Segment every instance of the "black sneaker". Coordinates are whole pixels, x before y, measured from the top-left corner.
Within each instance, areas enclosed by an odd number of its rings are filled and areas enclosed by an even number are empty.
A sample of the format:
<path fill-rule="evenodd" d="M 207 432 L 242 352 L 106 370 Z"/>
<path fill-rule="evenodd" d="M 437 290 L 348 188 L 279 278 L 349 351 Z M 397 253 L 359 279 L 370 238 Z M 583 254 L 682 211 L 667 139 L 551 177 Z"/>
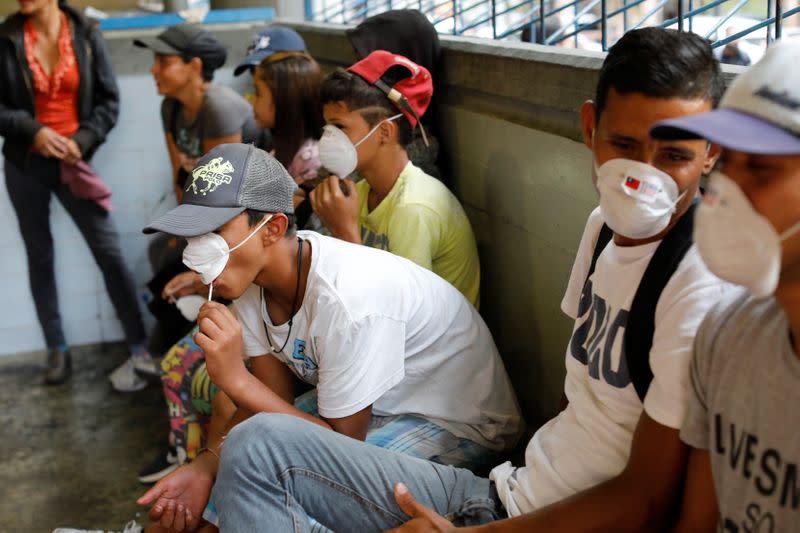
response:
<path fill-rule="evenodd" d="M 139 471 L 138 476 L 138 480 L 144 484 L 151 484 L 158 481 L 179 467 L 177 451 L 174 447 L 169 447 L 165 450 L 161 450 L 156 458 L 146 467 Z"/>

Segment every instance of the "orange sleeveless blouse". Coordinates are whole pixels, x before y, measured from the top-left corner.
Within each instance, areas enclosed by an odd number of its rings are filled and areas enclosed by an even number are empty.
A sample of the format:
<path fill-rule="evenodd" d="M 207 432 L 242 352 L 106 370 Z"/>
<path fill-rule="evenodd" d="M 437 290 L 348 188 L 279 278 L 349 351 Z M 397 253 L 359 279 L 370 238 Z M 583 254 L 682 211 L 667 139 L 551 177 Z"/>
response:
<path fill-rule="evenodd" d="M 33 76 L 34 100 L 37 121 L 66 137 L 74 135 L 79 128 L 78 107 L 78 95 L 80 76 L 72 41 L 69 22 L 65 14 L 61 12 L 61 26 L 58 39 L 59 59 L 50 76 L 47 75 L 35 54 L 35 47 L 39 34 L 29 20 L 24 23 L 24 45 L 26 57 Z"/>

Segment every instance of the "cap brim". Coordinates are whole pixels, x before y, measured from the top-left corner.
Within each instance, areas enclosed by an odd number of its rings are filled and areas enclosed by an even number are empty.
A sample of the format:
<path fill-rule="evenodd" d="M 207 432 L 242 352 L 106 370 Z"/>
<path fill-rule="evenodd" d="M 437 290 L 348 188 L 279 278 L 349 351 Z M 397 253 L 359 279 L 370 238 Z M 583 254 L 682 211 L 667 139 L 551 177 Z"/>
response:
<path fill-rule="evenodd" d="M 134 40 L 134 45 L 141 48 L 146 48 L 156 53 L 164 55 L 183 55 L 183 52 L 173 47 L 164 41 L 155 37 L 145 37 Z"/>
<path fill-rule="evenodd" d="M 703 138 L 724 148 L 747 153 L 769 155 L 800 154 L 800 137 L 763 119 L 734 109 L 725 108 L 703 113 L 659 122 L 649 132 L 653 138 L 664 140 L 691 139 Z"/>
<path fill-rule="evenodd" d="M 245 72 L 253 69 L 266 57 L 272 54 L 272 51 L 263 50 L 261 51 L 252 53 L 245 58 L 234 70 L 234 76 L 238 76 Z"/>
<path fill-rule="evenodd" d="M 245 207 L 228 207 L 230 208 L 201 206 L 190 204 L 181 204 L 153 222 L 142 230 L 146 234 L 161 232 L 182 237 L 193 237 L 206 234 L 216 230 L 244 211 Z"/>

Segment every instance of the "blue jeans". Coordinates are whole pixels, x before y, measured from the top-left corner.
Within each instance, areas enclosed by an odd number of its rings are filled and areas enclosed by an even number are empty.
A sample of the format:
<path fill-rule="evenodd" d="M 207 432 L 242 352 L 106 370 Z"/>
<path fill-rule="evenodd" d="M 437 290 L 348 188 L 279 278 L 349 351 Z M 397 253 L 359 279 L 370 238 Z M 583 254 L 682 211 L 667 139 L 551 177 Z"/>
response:
<path fill-rule="evenodd" d="M 393 486 L 398 481 L 405 483 L 419 502 L 432 508 L 459 526 L 482 524 L 506 517 L 490 480 L 476 476 L 469 470 L 438 464 L 369 445 L 289 415 L 260 414 L 236 426 L 227 437 L 222 448 L 221 462 L 212 497 L 218 507 L 220 531 L 258 531 L 306 533 L 311 530 L 310 518 L 335 531 L 380 532 L 404 523 L 407 518 L 394 501 Z"/>

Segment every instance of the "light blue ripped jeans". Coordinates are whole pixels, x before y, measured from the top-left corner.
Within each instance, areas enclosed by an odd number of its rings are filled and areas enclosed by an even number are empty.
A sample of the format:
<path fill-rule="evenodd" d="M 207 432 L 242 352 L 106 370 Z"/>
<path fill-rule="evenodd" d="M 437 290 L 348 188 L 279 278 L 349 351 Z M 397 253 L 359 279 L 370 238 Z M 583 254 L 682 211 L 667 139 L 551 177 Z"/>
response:
<path fill-rule="evenodd" d="M 260 414 L 236 426 L 229 434 L 222 449 L 220 468 L 212 494 L 219 514 L 219 525 L 222 532 L 243 532 L 310 533 L 315 526 L 310 519 L 334 531 L 367 533 L 380 532 L 400 525 L 408 519 L 394 501 L 393 485 L 400 480 L 407 485 L 417 500 L 460 526 L 481 524 L 506 517 L 490 480 L 476 476 L 469 470 L 438 464 L 360 442 L 290 415 Z"/>

